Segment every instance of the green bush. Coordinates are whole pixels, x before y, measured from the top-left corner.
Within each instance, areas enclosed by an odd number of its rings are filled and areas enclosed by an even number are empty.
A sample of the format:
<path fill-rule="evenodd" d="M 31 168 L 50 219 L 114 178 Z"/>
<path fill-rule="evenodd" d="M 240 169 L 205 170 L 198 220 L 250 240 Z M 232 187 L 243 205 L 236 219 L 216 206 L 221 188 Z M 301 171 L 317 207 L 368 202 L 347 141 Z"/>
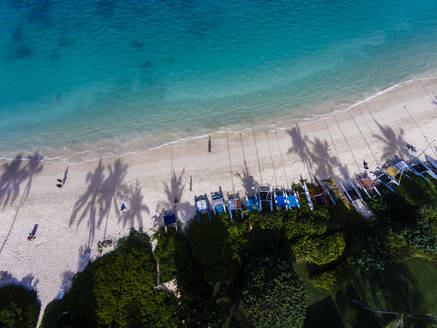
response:
<path fill-rule="evenodd" d="M 319 265 L 324 265 L 337 259 L 343 252 L 346 246 L 346 244 L 342 233 L 338 232 L 333 234 L 315 237 L 307 236 L 302 238 L 295 243 L 292 248 L 298 262 L 310 262 Z"/>
<path fill-rule="evenodd" d="M 42 327 L 46 328 L 54 327 L 177 327 L 181 325 L 176 297 L 164 292 L 156 292 L 152 289 L 156 283 L 155 264 L 148 236 L 141 232 L 137 232 L 132 230 L 128 237 L 120 240 L 116 249 L 87 266 L 85 270 L 73 278 L 71 290 L 64 297 L 61 301 L 56 301 L 48 307 L 44 315 Z"/>
<path fill-rule="evenodd" d="M 177 271 L 175 261 L 176 255 L 176 238 L 180 235 L 176 232 L 172 231 L 166 232 L 163 228 L 155 234 L 153 238 L 157 239 L 157 245 L 154 251 L 154 255 L 159 264 L 160 279 L 160 283 L 166 282 L 175 279 Z"/>
<path fill-rule="evenodd" d="M 336 288 L 337 284 L 337 280 L 335 274 L 336 273 L 332 271 L 329 271 L 310 277 L 310 281 L 313 286 L 315 287 L 324 289 L 329 290 L 333 290 Z"/>
<path fill-rule="evenodd" d="M 17 328 L 32 328 L 36 327 L 41 306 L 36 293 L 34 290 L 30 290 L 20 285 L 7 285 L 0 288 L 0 327 Z"/>
<path fill-rule="evenodd" d="M 246 269 L 246 277 L 243 292 L 243 297 L 244 305 L 248 312 L 250 320 L 254 328 L 288 328 L 303 327 L 305 318 L 305 291 L 302 283 L 293 270 L 292 266 L 280 260 L 267 259 L 254 260 Z"/>

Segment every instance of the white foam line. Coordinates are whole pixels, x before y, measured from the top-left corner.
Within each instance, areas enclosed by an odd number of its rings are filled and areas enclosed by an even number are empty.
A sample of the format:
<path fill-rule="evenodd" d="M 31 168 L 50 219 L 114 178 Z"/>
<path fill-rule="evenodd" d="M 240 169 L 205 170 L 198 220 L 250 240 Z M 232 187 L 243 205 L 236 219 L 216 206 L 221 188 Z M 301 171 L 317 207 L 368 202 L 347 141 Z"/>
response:
<path fill-rule="evenodd" d="M 58 161 L 63 162 L 69 165 L 76 166 L 86 163 L 94 162 L 101 159 L 123 157 L 138 154 L 143 154 L 185 142 L 207 138 L 211 134 L 225 134 L 227 130 L 217 130 L 211 133 L 180 138 L 140 151 L 132 151 L 122 152 L 118 155 L 114 154 L 110 152 L 104 155 L 101 155 L 95 158 L 84 159 L 78 162 L 70 162 L 67 160 L 76 154 L 81 154 L 92 153 L 92 150 L 86 150 L 75 153 L 64 158 L 59 156 L 51 157 L 44 157 L 38 161 L 44 162 L 45 161 Z M 305 123 L 313 121 L 320 121 L 330 116 L 334 113 L 341 113 L 349 111 L 353 108 L 370 101 L 388 92 L 392 91 L 405 85 L 420 81 L 427 81 L 437 79 L 437 76 L 430 76 L 428 77 L 415 78 L 397 83 L 387 88 L 377 92 L 342 109 L 336 109 L 327 113 L 317 114 L 313 114 L 313 116 L 301 118 L 291 119 L 290 122 L 295 123 Z M 280 127 L 274 124 L 270 124 L 274 129 L 266 129 L 271 131 L 278 130 L 284 130 L 288 128 L 284 127 Z M 17 158 L 0 157 L 0 160 L 9 161 L 13 161 Z M 239 133 L 242 133 L 250 128 L 240 127 Z M 107 147 L 100 147 L 96 149 L 96 152 L 104 149 Z M 30 159 L 22 157 L 24 158 L 19 159 L 25 161 Z"/>

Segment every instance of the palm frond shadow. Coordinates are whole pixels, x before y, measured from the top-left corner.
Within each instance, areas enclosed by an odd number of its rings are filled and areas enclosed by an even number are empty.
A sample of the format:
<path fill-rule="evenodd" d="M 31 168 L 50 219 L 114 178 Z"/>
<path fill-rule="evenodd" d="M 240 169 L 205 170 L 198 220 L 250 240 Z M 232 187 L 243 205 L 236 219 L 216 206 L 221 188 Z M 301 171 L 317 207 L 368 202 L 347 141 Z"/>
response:
<path fill-rule="evenodd" d="M 119 215 L 117 203 L 117 197 L 119 189 L 125 188 L 123 182 L 126 175 L 128 166 L 122 163 L 121 159 L 115 160 L 113 166 L 109 165 L 107 167 L 109 173 L 107 178 L 104 173 L 105 169 L 101 159 L 100 159 L 94 171 L 87 173 L 85 181 L 87 184 L 87 189 L 79 198 L 74 205 L 69 224 L 72 225 L 75 221 L 77 228 L 86 217 L 88 221 L 87 224 L 89 229 L 88 246 L 89 248 L 94 240 L 96 228 L 101 226 L 103 220 L 106 220 L 105 225 L 105 231 L 104 235 L 106 235 L 106 229 L 112 204 L 114 202 L 114 211 Z"/>
<path fill-rule="evenodd" d="M 377 140 L 383 144 L 383 152 L 380 157 L 380 161 L 384 161 L 393 156 L 398 155 L 402 157 L 408 157 L 409 155 L 407 147 L 407 142 L 404 138 L 405 131 L 401 128 L 398 134 L 388 125 L 384 126 L 375 121 L 375 123 L 378 127 L 382 135 L 376 133 L 374 136 Z"/>
<path fill-rule="evenodd" d="M 163 181 L 164 191 L 167 199 L 163 201 L 159 201 L 156 206 L 155 210 L 155 214 L 152 218 L 153 222 L 153 228 L 156 230 L 164 224 L 161 213 L 163 209 L 173 208 L 176 210 L 177 218 L 184 224 L 193 217 L 195 213 L 195 209 L 193 205 L 189 202 L 181 202 L 186 186 L 183 182 L 185 172 L 184 168 L 179 176 L 178 176 L 175 171 L 172 172 L 169 183 Z"/>
<path fill-rule="evenodd" d="M 308 136 L 303 136 L 301 132 L 300 128 L 296 123 L 296 127 L 291 128 L 287 131 L 290 137 L 292 142 L 292 146 L 288 150 L 288 154 L 293 154 L 293 153 L 297 154 L 305 166 L 307 170 L 309 176 L 312 180 L 312 164 L 309 149 L 309 145 L 310 141 Z"/>
<path fill-rule="evenodd" d="M 142 194 L 140 182 L 137 179 L 135 185 L 122 186 L 118 194 L 120 198 L 126 199 L 128 204 L 128 211 L 124 214 L 119 217 L 119 222 L 122 221 L 124 226 L 129 225 L 130 227 L 134 227 L 136 223 L 139 228 L 143 228 L 143 213 L 150 213 L 149 207 L 144 203 L 144 198 Z"/>
<path fill-rule="evenodd" d="M 3 164 L 3 172 L 0 178 L 0 204 L 4 209 L 8 206 L 12 206 L 17 199 L 20 193 L 22 184 L 25 183 L 22 198 L 25 199 L 29 195 L 32 185 L 34 175 L 40 173 L 43 168 L 42 162 L 43 156 L 36 152 L 32 155 L 30 155 L 25 159 L 22 154 L 17 154 L 13 161 Z"/>
<path fill-rule="evenodd" d="M 338 169 L 339 172 L 343 179 L 349 176 L 349 172 L 347 167 L 343 166 L 337 156 L 334 156 L 329 153 L 329 145 L 328 141 L 319 139 L 320 138 L 314 138 L 314 140 L 310 142 L 312 145 L 312 151 L 307 153 L 311 159 L 311 161 L 315 167 L 314 174 L 319 180 L 331 177 L 335 174 L 334 169 Z"/>
<path fill-rule="evenodd" d="M 245 164 L 242 168 L 242 173 L 236 172 L 235 175 L 241 179 L 243 187 L 244 188 L 246 193 L 250 193 L 256 191 L 259 185 L 252 175 L 250 175 L 249 171 L 246 165 Z"/>

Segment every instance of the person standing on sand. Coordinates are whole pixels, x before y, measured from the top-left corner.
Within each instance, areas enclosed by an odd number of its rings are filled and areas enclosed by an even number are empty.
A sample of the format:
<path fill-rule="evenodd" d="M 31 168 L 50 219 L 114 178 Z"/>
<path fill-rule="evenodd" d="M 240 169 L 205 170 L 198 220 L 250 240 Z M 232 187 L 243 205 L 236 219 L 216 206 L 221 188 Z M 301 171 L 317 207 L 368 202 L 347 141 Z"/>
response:
<path fill-rule="evenodd" d="M 209 135 L 208 144 L 208 152 L 212 152 L 212 148 L 211 135 Z"/>

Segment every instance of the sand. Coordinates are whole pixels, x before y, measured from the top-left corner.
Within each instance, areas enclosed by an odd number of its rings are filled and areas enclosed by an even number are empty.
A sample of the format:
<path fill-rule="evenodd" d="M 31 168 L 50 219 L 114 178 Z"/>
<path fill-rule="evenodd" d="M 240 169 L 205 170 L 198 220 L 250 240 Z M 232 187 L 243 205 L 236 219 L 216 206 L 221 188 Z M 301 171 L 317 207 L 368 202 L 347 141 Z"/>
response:
<path fill-rule="evenodd" d="M 239 132 L 231 131 L 212 134 L 213 152 L 207 153 L 207 138 L 181 142 L 139 154 L 69 166 L 66 183 L 62 189 L 56 187 L 56 179 L 64 177 L 65 165 L 44 161 L 3 162 L 0 173 L 0 283 L 14 282 L 35 287 L 42 304 L 42 309 L 57 296 L 74 273 L 83 269 L 89 261 L 100 256 L 96 242 L 106 240 L 117 240 L 128 233 L 130 227 L 141 228 L 151 234 L 162 223 L 158 212 L 177 201 L 178 217 L 184 224 L 194 216 L 193 195 L 214 192 L 221 186 L 225 193 L 239 190 L 241 194 L 255 181 L 259 183 L 284 186 L 298 180 L 301 175 L 305 178 L 336 176 L 340 178 L 362 171 L 362 161 L 366 160 L 372 170 L 394 154 L 407 155 L 406 143 L 413 144 L 423 159 L 425 153 L 436 158 L 437 142 L 427 147 L 437 136 L 437 105 L 434 98 L 437 93 L 437 79 L 428 79 L 402 84 L 355 106 L 344 112 L 336 112 L 304 122 L 292 122 L 287 129 L 275 130 L 249 129 Z M 122 200 L 127 202 L 128 212 L 122 216 L 117 208 Z M 37 223 L 36 239 L 27 242 L 26 236 L 34 227 Z"/>

